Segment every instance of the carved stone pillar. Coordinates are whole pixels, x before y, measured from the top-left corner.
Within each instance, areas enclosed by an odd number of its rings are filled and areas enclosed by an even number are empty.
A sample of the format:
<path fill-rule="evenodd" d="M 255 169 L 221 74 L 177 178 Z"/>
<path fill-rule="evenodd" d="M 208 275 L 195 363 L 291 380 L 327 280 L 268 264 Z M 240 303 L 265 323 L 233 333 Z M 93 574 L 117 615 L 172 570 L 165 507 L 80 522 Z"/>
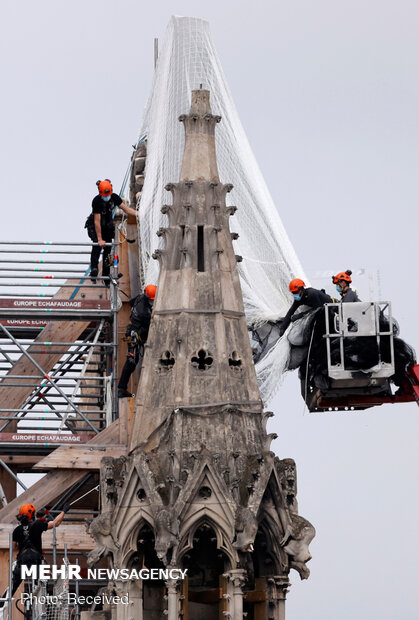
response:
<path fill-rule="evenodd" d="M 123 598 L 124 602 L 113 605 L 111 617 L 115 620 L 143 620 L 143 603 L 142 580 L 134 580 L 132 581 L 120 581 L 114 582 L 114 590 L 116 594 Z M 128 600 L 127 605 L 125 602 L 126 598 Z"/>
<path fill-rule="evenodd" d="M 130 582 L 128 587 L 129 601 L 127 608 L 127 616 L 128 620 L 143 620 L 143 584 L 142 580 L 136 580 Z"/>
<path fill-rule="evenodd" d="M 178 584 L 178 580 L 170 579 L 165 582 L 167 589 L 167 601 L 168 599 L 167 616 L 168 620 L 179 620 L 179 599 Z"/>
<path fill-rule="evenodd" d="M 246 580 L 246 571 L 243 569 L 234 569 L 224 574 L 228 582 L 228 588 L 231 599 L 231 607 L 230 616 L 231 620 L 243 620 L 243 586 Z"/>
<path fill-rule="evenodd" d="M 267 578 L 267 602 L 268 606 L 267 615 L 268 620 L 285 620 L 285 605 L 286 597 L 290 583 L 286 575 L 282 576 L 273 576 Z"/>

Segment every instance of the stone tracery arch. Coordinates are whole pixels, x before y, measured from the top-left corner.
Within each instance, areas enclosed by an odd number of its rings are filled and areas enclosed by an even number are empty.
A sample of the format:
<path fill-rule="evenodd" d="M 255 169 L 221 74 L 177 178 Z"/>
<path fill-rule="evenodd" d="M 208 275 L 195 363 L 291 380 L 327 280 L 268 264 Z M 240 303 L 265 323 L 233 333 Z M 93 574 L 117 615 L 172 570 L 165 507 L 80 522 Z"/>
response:
<path fill-rule="evenodd" d="M 217 549 L 224 553 L 228 559 L 231 567 L 233 567 L 237 561 L 238 557 L 236 552 L 232 546 L 228 535 L 222 527 L 206 514 L 204 516 L 200 516 L 191 524 L 184 528 L 185 533 L 181 539 L 179 547 L 178 558 L 180 563 L 187 552 L 194 548 L 194 539 L 198 530 L 203 526 L 207 526 L 213 530 L 216 537 Z"/>

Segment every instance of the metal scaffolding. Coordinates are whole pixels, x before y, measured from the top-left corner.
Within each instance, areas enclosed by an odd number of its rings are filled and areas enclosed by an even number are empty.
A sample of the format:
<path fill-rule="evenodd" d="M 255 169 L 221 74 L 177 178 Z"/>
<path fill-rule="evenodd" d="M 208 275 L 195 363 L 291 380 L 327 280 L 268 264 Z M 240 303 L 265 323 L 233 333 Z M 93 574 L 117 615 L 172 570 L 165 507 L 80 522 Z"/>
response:
<path fill-rule="evenodd" d="M 117 315 L 120 304 L 118 296 L 118 258 L 116 252 L 117 243 L 105 244 L 111 247 L 110 277 L 98 276 L 93 283 L 89 276 L 90 253 L 93 243 L 14 242 L 0 242 L 0 440 L 4 453 L 46 454 L 59 445 L 64 444 L 84 443 L 99 433 L 118 417 L 117 378 Z M 73 327 L 66 331 L 68 325 Z"/>
<path fill-rule="evenodd" d="M 68 620 L 71 616 L 76 620 L 80 619 L 80 606 L 78 602 L 80 586 L 91 587 L 92 580 L 69 580 L 69 565 L 73 563 L 78 565 L 85 554 L 79 552 L 78 557 L 70 561 L 68 556 L 73 554 L 67 550 L 67 544 L 64 544 L 63 552 L 59 553 L 57 548 L 56 531 L 54 526 L 53 546 L 50 552 L 52 556 L 54 564 L 57 564 L 57 559 L 60 554 L 60 568 L 66 572 L 56 579 L 38 579 L 28 578 L 24 580 L 24 600 L 12 595 L 13 571 L 13 553 L 12 532 L 9 536 L 9 559 L 8 586 L 0 598 L 0 620 L 11 620 L 13 616 L 13 605 L 17 608 L 26 620 Z M 70 604 L 68 595 L 72 588 L 76 601 Z M 99 585 L 93 584 L 96 589 Z"/>

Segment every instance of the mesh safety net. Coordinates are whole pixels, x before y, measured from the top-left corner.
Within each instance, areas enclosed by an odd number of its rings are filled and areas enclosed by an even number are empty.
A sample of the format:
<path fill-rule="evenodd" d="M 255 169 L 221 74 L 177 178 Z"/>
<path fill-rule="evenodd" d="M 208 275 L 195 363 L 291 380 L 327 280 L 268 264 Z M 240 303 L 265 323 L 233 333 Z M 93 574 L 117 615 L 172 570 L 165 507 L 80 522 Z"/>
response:
<path fill-rule="evenodd" d="M 164 188 L 168 182 L 178 182 L 184 147 L 184 129 L 177 117 L 189 112 L 192 90 L 202 88 L 210 91 L 212 112 L 223 117 L 216 131 L 217 159 L 221 182 L 233 184 L 234 188 L 227 198 L 227 205 L 236 205 L 238 209 L 234 219 L 234 230 L 240 234 L 234 250 L 243 257 L 239 270 L 248 325 L 260 326 L 269 321 L 275 321 L 286 313 L 292 300 L 288 287 L 290 279 L 298 276 L 307 282 L 304 272 L 288 237 L 248 142 L 211 38 L 208 22 L 197 18 L 175 16 L 169 23 L 155 73 L 151 92 L 145 111 L 139 139 L 147 137 L 147 153 L 144 188 L 138 205 L 139 219 L 140 251 L 146 282 L 158 282 L 158 262 L 150 259 L 154 251 L 161 244 L 155 232 L 166 222 L 160 210 L 170 197 Z M 289 355 L 289 343 L 285 337 L 270 344 L 264 355 L 260 355 L 255 367 L 263 400 L 267 403 L 274 395 L 286 366 Z"/>

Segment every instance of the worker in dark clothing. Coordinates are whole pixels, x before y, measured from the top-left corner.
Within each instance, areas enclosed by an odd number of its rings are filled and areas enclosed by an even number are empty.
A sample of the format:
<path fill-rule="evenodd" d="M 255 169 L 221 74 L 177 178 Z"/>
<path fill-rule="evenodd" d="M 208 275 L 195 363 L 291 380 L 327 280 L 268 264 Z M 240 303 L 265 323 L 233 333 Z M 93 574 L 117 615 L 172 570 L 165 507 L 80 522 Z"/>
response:
<path fill-rule="evenodd" d="M 133 396 L 127 391 L 128 381 L 137 364 L 142 361 L 144 353 L 144 346 L 147 340 L 153 306 L 154 301 L 157 289 L 156 285 L 146 285 L 144 293 L 139 295 L 130 301 L 132 308 L 129 324 L 126 331 L 126 336 L 128 340 L 128 348 L 127 359 L 122 371 L 118 386 L 118 397 L 121 398 Z"/>
<path fill-rule="evenodd" d="M 35 520 L 35 507 L 31 504 L 23 504 L 20 509 L 17 518 L 21 523 L 13 530 L 13 548 L 19 550 L 13 572 L 12 595 L 13 595 L 21 583 L 21 565 L 25 565 L 29 566 L 42 564 L 43 560 L 42 545 L 42 536 L 43 532 L 60 525 L 68 508 L 67 504 L 53 521 L 48 521 L 45 517 L 45 511 L 39 511 L 36 513 L 37 519 Z"/>
<path fill-rule="evenodd" d="M 116 207 L 120 207 L 125 213 L 136 216 L 137 211 L 126 205 L 118 194 L 113 193 L 112 182 L 108 179 L 96 183 L 99 193 L 94 198 L 92 202 L 92 213 L 87 220 L 85 225 L 89 236 L 97 245 L 93 246 L 91 252 L 91 279 L 94 284 L 98 275 L 98 265 L 101 252 L 103 247 L 102 272 L 102 276 L 109 277 L 110 270 L 109 255 L 112 247 L 105 244 L 113 241 L 114 233 L 113 212 Z M 108 286 L 108 280 L 104 282 Z"/>
<path fill-rule="evenodd" d="M 332 276 L 332 281 L 336 286 L 336 290 L 340 293 L 341 297 L 341 302 L 357 302 L 361 301 L 356 291 L 351 288 L 350 285 L 352 281 L 351 277 L 352 271 L 347 269 L 345 272 L 341 272 L 334 276 Z"/>
<path fill-rule="evenodd" d="M 280 337 L 282 336 L 290 324 L 292 316 L 301 305 L 306 305 L 313 309 L 321 307 L 326 303 L 333 303 L 334 300 L 322 290 L 315 289 L 310 287 L 306 288 L 304 281 L 300 279 L 296 278 L 290 282 L 289 287 L 290 292 L 293 294 L 294 302 L 283 319 L 279 332 Z"/>

